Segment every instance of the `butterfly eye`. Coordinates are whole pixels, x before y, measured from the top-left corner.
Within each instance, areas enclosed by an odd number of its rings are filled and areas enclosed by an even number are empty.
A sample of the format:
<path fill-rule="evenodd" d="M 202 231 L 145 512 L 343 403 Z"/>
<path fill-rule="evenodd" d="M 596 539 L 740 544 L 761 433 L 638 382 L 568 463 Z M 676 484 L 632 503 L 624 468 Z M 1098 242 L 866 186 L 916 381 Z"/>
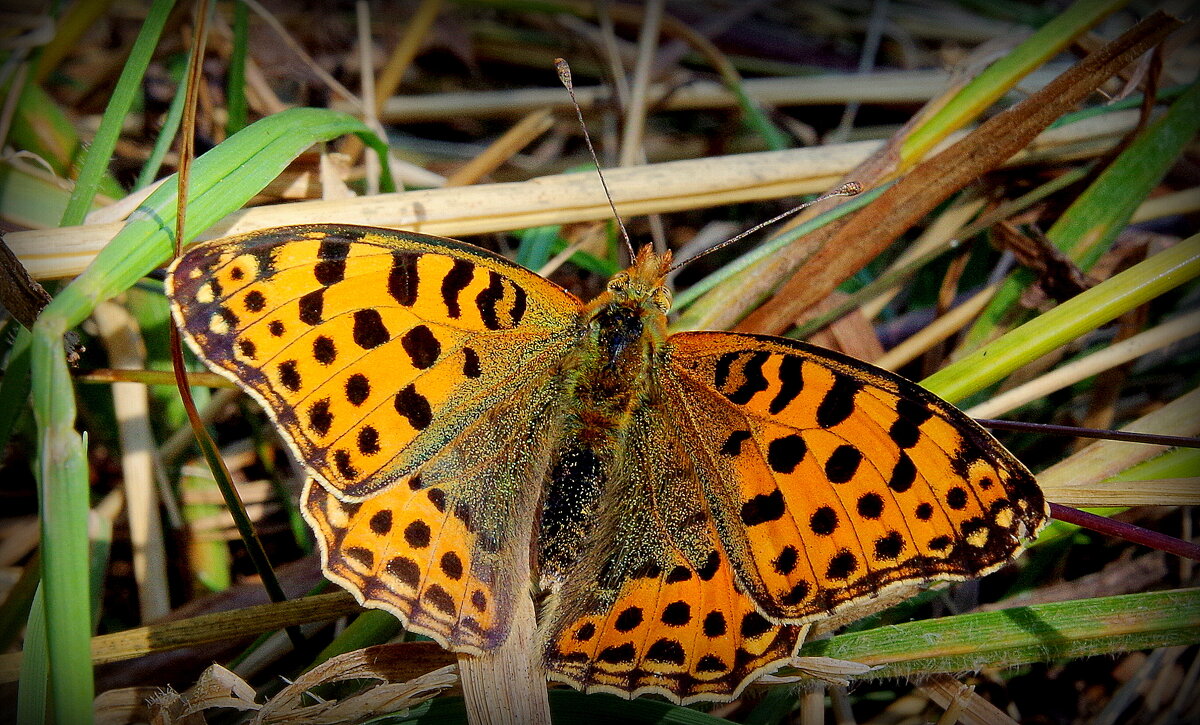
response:
<path fill-rule="evenodd" d="M 657 287 L 651 292 L 650 299 L 651 304 L 655 306 L 659 311 L 665 314 L 670 310 L 672 303 L 672 296 L 670 290 L 665 287 Z"/>
<path fill-rule="evenodd" d="M 619 272 L 608 281 L 607 288 L 609 292 L 617 293 L 625 291 L 628 288 L 629 276 L 626 272 Z"/>

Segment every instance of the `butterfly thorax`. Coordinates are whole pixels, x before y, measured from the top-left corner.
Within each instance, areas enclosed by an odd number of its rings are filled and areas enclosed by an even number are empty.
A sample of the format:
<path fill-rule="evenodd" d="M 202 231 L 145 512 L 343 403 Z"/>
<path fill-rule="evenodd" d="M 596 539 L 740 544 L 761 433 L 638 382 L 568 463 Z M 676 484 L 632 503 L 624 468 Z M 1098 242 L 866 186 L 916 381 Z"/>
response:
<path fill-rule="evenodd" d="M 569 411 L 551 473 L 542 512 L 543 549 L 540 556 L 543 577 L 553 579 L 570 567 L 595 515 L 594 509 L 606 483 L 604 473 L 622 453 L 622 433 L 628 430 L 629 415 L 653 391 L 652 376 L 654 361 L 667 337 L 666 314 L 670 306 L 670 294 L 665 285 L 665 274 L 670 265 L 670 254 L 658 255 L 644 248 L 628 269 L 613 276 L 606 289 L 584 308 L 585 334 L 567 364 L 570 369 Z"/>

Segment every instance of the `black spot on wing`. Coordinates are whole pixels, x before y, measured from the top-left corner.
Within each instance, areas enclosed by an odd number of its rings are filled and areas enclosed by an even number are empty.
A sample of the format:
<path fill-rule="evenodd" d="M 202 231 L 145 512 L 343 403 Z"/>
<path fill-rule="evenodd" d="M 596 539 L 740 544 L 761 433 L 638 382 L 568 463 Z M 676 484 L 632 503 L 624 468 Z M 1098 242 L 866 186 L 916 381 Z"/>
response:
<path fill-rule="evenodd" d="M 360 453 L 366 456 L 370 456 L 376 454 L 381 450 L 379 432 L 373 427 L 368 425 L 361 428 L 357 435 L 356 441 L 357 447 Z"/>
<path fill-rule="evenodd" d="M 348 402 L 357 407 L 363 404 L 369 397 L 371 388 L 368 377 L 360 373 L 355 373 L 348 378 L 345 384 L 345 392 Z"/>
<path fill-rule="evenodd" d="M 335 361 L 337 356 L 337 351 L 333 340 L 327 336 L 321 335 L 315 338 L 313 342 L 313 356 L 316 361 L 323 365 L 328 365 Z"/>
<path fill-rule="evenodd" d="M 391 509 L 382 509 L 373 514 L 369 522 L 369 527 L 374 535 L 381 536 L 387 535 L 391 531 L 393 523 L 393 515 Z"/>
<path fill-rule="evenodd" d="M 320 284 L 328 286 L 344 280 L 346 265 L 346 259 L 350 249 L 349 245 L 342 241 L 323 240 L 320 245 L 318 251 L 318 260 L 313 269 L 315 277 Z"/>
<path fill-rule="evenodd" d="M 642 623 L 644 618 L 642 609 L 639 607 L 628 607 L 619 614 L 614 624 L 615 629 L 620 632 L 625 633 L 631 631 L 636 628 Z"/>
<path fill-rule="evenodd" d="M 296 360 L 287 360 L 279 364 L 278 368 L 279 380 L 282 386 L 292 392 L 297 392 L 301 387 L 302 381 L 298 369 Z"/>
<path fill-rule="evenodd" d="M 866 493 L 859 497 L 856 505 L 859 515 L 867 519 L 873 520 L 877 519 L 882 515 L 884 504 L 882 497 L 875 492 Z"/>
<path fill-rule="evenodd" d="M 393 252 L 392 267 L 389 273 L 388 286 L 389 293 L 401 306 L 410 307 L 417 301 L 419 289 L 419 282 L 418 261 L 421 255 L 399 252 Z"/>
<path fill-rule="evenodd" d="M 746 404 L 758 393 L 767 389 L 769 385 L 767 380 L 762 371 L 763 366 L 770 357 L 770 353 L 762 350 L 751 353 L 742 370 L 743 380 L 741 385 L 736 390 L 725 394 L 728 399 L 735 404 L 742 405 Z"/>
<path fill-rule="evenodd" d="M 840 580 L 846 579 L 856 571 L 858 567 L 858 561 L 856 556 L 848 550 L 843 549 L 831 558 L 826 572 L 826 576 L 831 579 Z"/>
<path fill-rule="evenodd" d="M 781 602 L 786 606 L 796 606 L 808 598 L 811 593 L 811 586 L 808 581 L 801 580 L 792 586 L 790 590 L 781 597 Z"/>
<path fill-rule="evenodd" d="M 315 402 L 308 408 L 309 428 L 319 436 L 325 436 L 329 431 L 333 421 L 333 415 L 330 409 L 330 400 L 326 398 Z"/>
<path fill-rule="evenodd" d="M 421 574 L 418 564 L 410 558 L 402 556 L 399 556 L 389 559 L 385 567 L 388 573 L 395 577 L 404 584 L 410 587 L 415 587 L 419 583 Z"/>
<path fill-rule="evenodd" d="M 390 338 L 390 334 L 382 319 L 381 315 L 377 310 L 369 308 L 355 311 L 353 315 L 353 339 L 358 346 L 364 349 L 372 349 L 386 343 Z"/>
<path fill-rule="evenodd" d="M 484 325 L 488 330 L 497 330 L 501 328 L 498 313 L 498 304 L 502 300 L 504 291 L 503 278 L 495 272 L 489 270 L 489 283 L 487 287 L 480 291 L 476 298 L 476 305 Z"/>
<path fill-rule="evenodd" d="M 734 430 L 728 437 L 721 447 L 720 452 L 723 455 L 733 457 L 739 455 L 742 449 L 742 444 L 746 441 L 751 439 L 751 433 L 747 430 Z"/>
<path fill-rule="evenodd" d="M 693 572 L 688 568 L 679 564 L 668 574 L 665 580 L 666 584 L 671 584 L 689 581 L 693 576 Z"/>
<path fill-rule="evenodd" d="M 757 494 L 742 505 L 741 516 L 743 523 L 747 526 L 752 526 L 777 520 L 783 516 L 785 509 L 785 501 L 781 490 L 777 488 L 768 494 Z"/>
<path fill-rule="evenodd" d="M 405 539 L 408 544 L 414 548 L 419 549 L 423 549 L 429 547 L 431 536 L 431 531 L 429 526 L 422 520 L 413 520 L 405 529 L 403 533 Z"/>
<path fill-rule="evenodd" d="M 355 481 L 358 477 L 358 470 L 352 465 L 349 452 L 344 450 L 339 449 L 334 452 L 334 460 L 335 466 L 343 480 L 350 481 Z"/>
<path fill-rule="evenodd" d="M 243 299 L 243 305 L 247 311 L 256 313 L 264 309 L 266 305 L 266 299 L 262 292 L 258 290 L 252 290 L 247 293 Z"/>
<path fill-rule="evenodd" d="M 822 506 L 815 511 L 810 518 L 810 527 L 813 532 L 818 535 L 830 535 L 837 527 L 839 522 L 838 515 L 831 506 Z"/>
<path fill-rule="evenodd" d="M 882 537 L 876 539 L 874 546 L 874 552 L 876 560 L 882 561 L 893 560 L 899 557 L 905 547 L 905 541 L 901 534 L 897 531 L 892 531 Z"/>
<path fill-rule="evenodd" d="M 457 320 L 461 315 L 461 307 L 459 297 L 460 293 L 469 285 L 474 273 L 475 265 L 463 259 L 455 259 L 451 268 L 446 274 L 442 281 L 441 290 L 442 298 L 449 317 Z"/>
<path fill-rule="evenodd" d="M 794 570 L 798 560 L 798 551 L 793 545 L 785 545 L 773 563 L 773 567 L 776 572 L 782 575 L 790 574 Z"/>
<path fill-rule="evenodd" d="M 435 608 L 444 614 L 449 615 L 456 614 L 457 610 L 455 602 L 449 593 L 438 584 L 430 584 L 424 593 L 423 598 Z"/>
<path fill-rule="evenodd" d="M 685 661 L 685 654 L 681 643 L 675 640 L 664 638 L 660 638 L 647 650 L 646 659 L 655 662 L 667 664 L 682 665 Z"/>
<path fill-rule="evenodd" d="M 767 461 L 773 471 L 783 474 L 788 474 L 792 473 L 807 453 L 807 447 L 802 437 L 796 434 L 789 434 L 773 440 L 768 444 Z"/>
<path fill-rule="evenodd" d="M 440 567 L 445 575 L 452 580 L 458 581 L 462 578 L 464 571 L 464 565 L 461 559 L 457 553 L 450 551 L 443 554 L 439 563 Z"/>
<path fill-rule="evenodd" d="M 786 353 L 780 363 L 779 375 L 780 383 L 780 389 L 769 405 L 769 412 L 774 415 L 783 411 L 799 394 L 803 388 L 802 365 L 802 358 Z"/>
<path fill-rule="evenodd" d="M 723 390 L 728 380 L 732 365 L 740 355 L 735 352 L 721 354 L 714 367 L 714 384 L 717 389 Z"/>
<path fill-rule="evenodd" d="M 772 629 L 773 625 L 761 615 L 756 612 L 752 611 L 744 615 L 742 620 L 740 630 L 744 639 L 757 639 Z"/>
<path fill-rule="evenodd" d="M 479 355 L 473 348 L 465 347 L 462 350 L 464 356 L 463 373 L 466 377 L 473 379 L 479 378 L 482 374 Z"/>
<path fill-rule="evenodd" d="M 423 370 L 428 369 L 436 362 L 441 352 L 441 343 L 428 326 L 421 324 L 412 328 L 401 337 L 401 344 L 416 369 Z"/>
<path fill-rule="evenodd" d="M 513 294 L 513 298 L 512 307 L 510 311 L 511 322 L 514 327 L 520 324 L 523 317 L 527 310 L 527 293 L 521 286 L 513 284 L 511 287 Z"/>
<path fill-rule="evenodd" d="M 840 423 L 849 418 L 855 408 L 854 398 L 862 388 L 861 383 L 845 375 L 836 374 L 835 382 L 826 394 L 818 407 L 816 419 L 819 426 L 823 428 L 829 428 Z"/>
<path fill-rule="evenodd" d="M 409 384 L 395 396 L 394 405 L 397 412 L 406 419 L 413 428 L 419 431 L 428 427 L 432 421 L 432 411 L 428 400 L 425 396 L 418 392 L 413 384 Z"/>
<path fill-rule="evenodd" d="M 835 449 L 825 464 L 825 475 L 832 483 L 844 483 L 850 481 L 854 476 L 863 458 L 862 453 L 852 445 L 842 444 Z"/>
<path fill-rule="evenodd" d="M 660 617 L 660 621 L 670 627 L 679 627 L 685 625 L 691 621 L 691 605 L 683 601 L 677 601 L 669 604 L 663 609 Z"/>
<path fill-rule="evenodd" d="M 703 622 L 703 630 L 706 637 L 713 638 L 724 636 L 727 630 L 727 624 L 726 619 L 722 612 L 713 609 L 705 618 Z"/>
<path fill-rule="evenodd" d="M 902 451 L 896 464 L 893 468 L 888 484 L 889 488 L 895 492 L 902 493 L 910 489 L 914 482 L 916 477 L 916 469 L 915 465 L 907 453 Z"/>
<path fill-rule="evenodd" d="M 325 288 L 320 288 L 302 296 L 299 301 L 299 310 L 298 314 L 300 321 L 308 325 L 313 326 L 321 323 L 323 319 L 323 314 L 324 296 Z"/>

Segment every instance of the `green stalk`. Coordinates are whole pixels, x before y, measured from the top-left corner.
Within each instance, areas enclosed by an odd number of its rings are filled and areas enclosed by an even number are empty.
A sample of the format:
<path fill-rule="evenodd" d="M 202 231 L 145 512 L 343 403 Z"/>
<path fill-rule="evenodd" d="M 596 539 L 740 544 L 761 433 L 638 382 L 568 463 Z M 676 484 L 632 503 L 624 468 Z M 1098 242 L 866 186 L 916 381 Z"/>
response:
<path fill-rule="evenodd" d="M 1059 602 L 905 623 L 847 634 L 804 644 L 800 656 L 822 656 L 881 665 L 866 676 L 871 678 L 906 677 L 949 672 L 976 671 L 985 667 L 1002 667 L 1176 645 L 1200 643 L 1200 589 L 1183 589 Z"/>
<path fill-rule="evenodd" d="M 121 132 L 122 124 L 140 91 L 142 79 L 151 59 L 161 33 L 174 4 L 174 0 L 154 0 L 122 71 L 76 181 L 75 189 L 62 218 L 62 226 L 81 224 L 90 208 L 100 182 L 107 171 L 109 161 Z"/>
<path fill-rule="evenodd" d="M 1001 379 L 1020 367 L 1140 305 L 1200 275 L 1200 235 L 1196 235 L 1169 248 L 1065 302 L 998 339 L 985 347 L 933 374 L 922 382 L 923 386 L 949 401 L 954 402 Z"/>
<path fill-rule="evenodd" d="M 231 136 L 246 126 L 248 119 L 248 109 L 245 91 L 245 69 L 248 50 L 249 18 L 249 10 L 246 4 L 240 0 L 235 0 L 234 10 L 232 50 L 229 61 L 226 98 L 227 114 L 226 133 Z"/>

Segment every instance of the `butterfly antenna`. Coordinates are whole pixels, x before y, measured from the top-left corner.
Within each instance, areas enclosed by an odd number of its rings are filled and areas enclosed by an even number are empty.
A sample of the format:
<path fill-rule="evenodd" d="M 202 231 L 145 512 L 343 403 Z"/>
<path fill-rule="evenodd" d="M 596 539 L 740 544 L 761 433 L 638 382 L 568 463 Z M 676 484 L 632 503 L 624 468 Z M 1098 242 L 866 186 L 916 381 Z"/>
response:
<path fill-rule="evenodd" d="M 555 58 L 555 65 L 560 81 L 566 89 L 572 101 L 586 144 L 596 166 L 600 180 L 611 209 L 618 225 L 624 242 L 631 261 L 636 256 L 628 233 L 616 209 L 602 172 L 601 171 L 599 162 L 583 118 L 580 106 L 577 101 L 573 88 L 571 72 L 568 64 L 563 58 Z"/>
<path fill-rule="evenodd" d="M 734 243 L 768 226 L 797 213 L 813 205 L 830 198 L 841 196 L 855 196 L 863 190 L 860 183 L 852 181 L 847 182 L 817 198 L 781 213 L 746 230 L 733 237 L 675 264 L 669 269 L 668 273 L 674 272 L 684 266 Z"/>

